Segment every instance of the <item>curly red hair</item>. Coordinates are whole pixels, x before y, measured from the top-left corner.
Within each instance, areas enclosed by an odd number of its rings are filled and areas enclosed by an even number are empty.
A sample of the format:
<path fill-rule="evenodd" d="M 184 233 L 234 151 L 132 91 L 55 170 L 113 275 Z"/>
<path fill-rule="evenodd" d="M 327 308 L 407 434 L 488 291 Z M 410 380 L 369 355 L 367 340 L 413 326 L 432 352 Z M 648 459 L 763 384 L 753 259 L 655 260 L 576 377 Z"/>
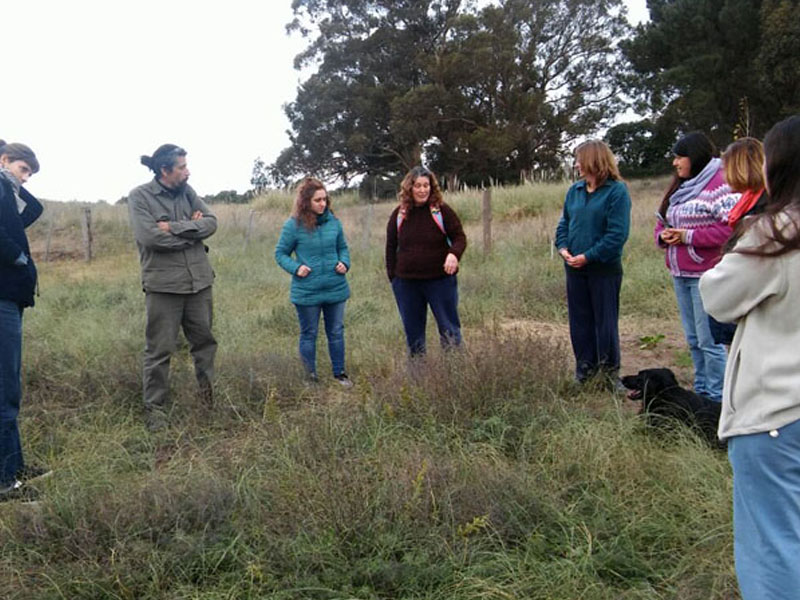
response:
<path fill-rule="evenodd" d="M 317 225 L 317 214 L 312 211 L 311 206 L 311 199 L 317 191 L 326 189 L 323 183 L 318 179 L 311 177 L 306 177 L 300 183 L 297 188 L 292 216 L 308 230 L 313 230 Z M 328 197 L 327 205 L 327 209 L 331 211 L 331 201 Z"/>

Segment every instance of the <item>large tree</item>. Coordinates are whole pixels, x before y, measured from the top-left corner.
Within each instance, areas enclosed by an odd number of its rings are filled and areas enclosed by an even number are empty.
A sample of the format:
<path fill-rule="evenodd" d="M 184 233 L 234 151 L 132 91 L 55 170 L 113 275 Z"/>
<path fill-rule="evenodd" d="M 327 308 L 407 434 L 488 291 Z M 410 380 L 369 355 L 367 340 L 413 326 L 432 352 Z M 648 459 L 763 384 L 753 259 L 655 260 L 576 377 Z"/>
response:
<path fill-rule="evenodd" d="M 304 171 L 347 181 L 356 175 L 393 178 L 424 158 L 452 184 L 458 181 L 514 180 L 538 170 L 556 168 L 565 149 L 576 137 L 594 132 L 610 121 L 621 109 L 613 67 L 618 58 L 614 43 L 628 33 L 620 0 L 504 0 L 477 10 L 469 3 L 456 0 L 294 0 L 296 19 L 289 27 L 315 36 L 296 62 L 298 67 L 316 63 L 318 70 L 300 87 L 296 100 L 287 106 L 292 142 L 272 166 L 273 177 L 285 181 Z"/>
<path fill-rule="evenodd" d="M 282 153 L 272 167 L 274 178 L 288 180 L 298 173 L 311 172 L 346 182 L 357 174 L 387 175 L 419 162 L 422 149 L 420 137 L 392 125 L 392 104 L 399 96 L 424 83 L 426 77 L 419 60 L 425 55 L 434 53 L 461 5 L 460 0 L 294 0 L 293 7 L 296 17 L 288 29 L 300 31 L 306 35 L 316 27 L 316 36 L 305 51 L 296 58 L 295 66 L 299 68 L 314 63 L 318 64 L 318 71 L 301 85 L 296 99 L 286 109 L 291 125 L 291 146 Z"/>
<path fill-rule="evenodd" d="M 775 121 L 800 108 L 800 68 L 797 57 L 800 53 L 800 22 L 797 18 L 798 0 L 647 0 L 651 21 L 637 27 L 635 36 L 622 45 L 633 68 L 627 89 L 639 99 L 639 112 L 657 122 L 661 131 L 671 127 L 674 135 L 694 129 L 704 130 L 721 146 L 745 134 L 761 136 Z"/>
<path fill-rule="evenodd" d="M 606 133 L 604 138 L 616 156 L 622 174 L 626 177 L 639 177 L 666 174 L 672 170 L 669 158 L 670 149 L 674 143 L 674 130 L 664 121 L 653 122 L 649 119 L 643 119 L 638 121 L 620 123 L 610 128 Z"/>
<path fill-rule="evenodd" d="M 756 68 L 759 75 L 758 81 L 767 109 L 768 119 L 775 120 L 795 114 L 800 114 L 800 19 L 797 14 L 800 9 L 800 0 L 764 0 L 761 12 L 761 43 L 756 61 Z"/>
<path fill-rule="evenodd" d="M 576 138 L 595 132 L 608 124 L 622 108 L 613 67 L 617 57 L 614 41 L 626 35 L 627 26 L 618 1 L 552 0 L 507 0 L 487 7 L 475 16 L 465 16 L 455 22 L 451 38 L 430 70 L 431 78 L 460 101 L 450 101 L 450 107 L 463 110 L 463 115 L 443 109 L 433 137 L 427 146 L 433 166 L 443 173 L 471 183 L 488 179 L 507 181 L 530 177 L 536 172 L 558 170 L 565 151 Z"/>

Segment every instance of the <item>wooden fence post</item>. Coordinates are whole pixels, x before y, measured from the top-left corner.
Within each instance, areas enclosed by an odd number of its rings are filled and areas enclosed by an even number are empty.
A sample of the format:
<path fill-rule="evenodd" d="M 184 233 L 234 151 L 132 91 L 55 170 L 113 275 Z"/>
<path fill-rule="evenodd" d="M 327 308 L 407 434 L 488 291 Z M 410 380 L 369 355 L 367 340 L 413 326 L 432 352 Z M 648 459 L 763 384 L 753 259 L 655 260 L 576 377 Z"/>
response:
<path fill-rule="evenodd" d="M 492 245 L 491 224 L 492 220 L 491 197 L 491 188 L 485 188 L 483 191 L 482 207 L 483 219 L 483 245 L 485 254 L 490 254 Z"/>
<path fill-rule="evenodd" d="M 91 210 L 88 206 L 83 209 L 82 227 L 85 261 L 90 262 L 92 258 L 92 242 L 91 219 Z"/>

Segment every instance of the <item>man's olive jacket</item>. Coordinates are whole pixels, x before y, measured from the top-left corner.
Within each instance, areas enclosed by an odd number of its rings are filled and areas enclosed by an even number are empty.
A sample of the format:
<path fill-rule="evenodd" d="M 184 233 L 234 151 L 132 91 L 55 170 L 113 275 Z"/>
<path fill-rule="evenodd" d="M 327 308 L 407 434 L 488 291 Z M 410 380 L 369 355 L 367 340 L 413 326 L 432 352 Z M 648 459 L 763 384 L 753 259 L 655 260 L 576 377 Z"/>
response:
<path fill-rule="evenodd" d="M 217 218 L 189 185 L 179 191 L 169 190 L 155 179 L 134 189 L 128 197 L 130 221 L 139 251 L 143 291 L 150 292 L 187 294 L 200 291 L 212 285 L 214 276 L 203 240 L 213 235 L 217 227 Z M 169 222 L 170 232 L 164 232 L 157 225 L 161 221 Z M 192 221 L 192 215 L 199 210 L 204 217 Z"/>

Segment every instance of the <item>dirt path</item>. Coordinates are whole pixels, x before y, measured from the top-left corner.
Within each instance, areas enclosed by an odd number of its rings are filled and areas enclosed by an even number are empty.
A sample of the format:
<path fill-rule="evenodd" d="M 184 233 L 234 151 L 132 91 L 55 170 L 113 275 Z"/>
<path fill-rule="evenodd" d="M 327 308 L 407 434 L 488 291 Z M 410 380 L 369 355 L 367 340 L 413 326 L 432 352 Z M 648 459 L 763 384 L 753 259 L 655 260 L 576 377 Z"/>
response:
<path fill-rule="evenodd" d="M 639 319 L 624 319 L 620 320 L 621 374 L 630 374 L 646 368 L 665 367 L 672 369 L 682 384 L 691 386 L 692 376 L 692 369 L 686 358 L 687 347 L 681 325 L 672 321 L 651 321 L 644 323 Z M 564 349 L 564 360 L 572 365 L 574 360 L 570 347 L 568 324 L 521 319 L 504 321 L 501 325 L 502 329 L 511 332 L 517 331 L 524 334 L 539 337 L 545 337 L 559 342 L 558 346 Z"/>

